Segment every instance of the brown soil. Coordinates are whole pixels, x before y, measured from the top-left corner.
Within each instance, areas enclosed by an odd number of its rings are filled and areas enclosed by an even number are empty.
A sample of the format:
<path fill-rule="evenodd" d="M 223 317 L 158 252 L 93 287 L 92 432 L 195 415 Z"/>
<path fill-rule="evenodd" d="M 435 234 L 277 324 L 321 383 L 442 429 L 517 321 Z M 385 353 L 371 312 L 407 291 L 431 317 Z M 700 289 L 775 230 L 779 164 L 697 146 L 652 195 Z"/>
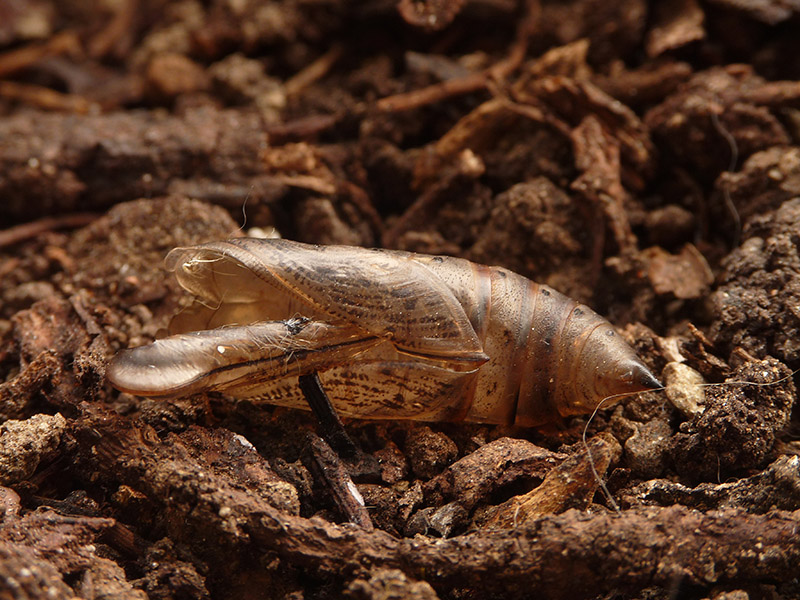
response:
<path fill-rule="evenodd" d="M 791 599 L 800 597 L 800 427 L 792 411 L 800 348 L 800 16 L 791 1 L 410 0 L 357 2 L 137 0 L 105 2 L 0 1 L 0 597 L 18 599 L 504 598 L 587 599 Z M 253 227 L 314 243 L 366 245 L 454 255 L 510 268 L 591 305 L 617 325 L 667 387 L 599 411 L 581 442 L 587 416 L 540 431 L 466 424 L 347 421 L 347 430 L 362 452 L 355 459 L 339 458 L 319 437 L 311 414 L 213 395 L 157 402 L 116 392 L 105 380 L 105 364 L 117 350 L 150 342 L 188 299 L 161 266 L 169 249 L 247 233 Z"/>

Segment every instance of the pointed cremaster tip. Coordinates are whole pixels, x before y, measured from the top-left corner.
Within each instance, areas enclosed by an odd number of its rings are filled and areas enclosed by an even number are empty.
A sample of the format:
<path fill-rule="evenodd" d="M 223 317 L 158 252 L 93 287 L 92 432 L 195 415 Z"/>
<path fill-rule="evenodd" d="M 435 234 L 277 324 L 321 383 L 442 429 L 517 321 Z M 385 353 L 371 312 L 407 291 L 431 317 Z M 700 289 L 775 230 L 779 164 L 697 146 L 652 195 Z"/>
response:
<path fill-rule="evenodd" d="M 641 386 L 642 390 L 648 390 L 652 389 L 663 388 L 661 383 L 643 363 L 638 360 L 637 359 L 631 367 L 633 375 L 633 383 L 636 385 Z"/>

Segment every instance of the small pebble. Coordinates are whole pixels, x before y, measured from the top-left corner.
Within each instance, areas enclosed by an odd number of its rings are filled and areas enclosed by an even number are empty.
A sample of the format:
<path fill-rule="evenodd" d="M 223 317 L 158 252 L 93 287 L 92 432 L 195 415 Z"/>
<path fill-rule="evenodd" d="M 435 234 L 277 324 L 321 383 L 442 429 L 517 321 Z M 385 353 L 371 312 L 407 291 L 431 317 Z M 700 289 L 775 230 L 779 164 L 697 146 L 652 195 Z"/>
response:
<path fill-rule="evenodd" d="M 703 386 L 706 382 L 701 374 L 684 363 L 670 362 L 664 368 L 662 375 L 665 381 L 665 393 L 670 402 L 688 419 L 702 414 L 705 409 L 705 395 Z"/>

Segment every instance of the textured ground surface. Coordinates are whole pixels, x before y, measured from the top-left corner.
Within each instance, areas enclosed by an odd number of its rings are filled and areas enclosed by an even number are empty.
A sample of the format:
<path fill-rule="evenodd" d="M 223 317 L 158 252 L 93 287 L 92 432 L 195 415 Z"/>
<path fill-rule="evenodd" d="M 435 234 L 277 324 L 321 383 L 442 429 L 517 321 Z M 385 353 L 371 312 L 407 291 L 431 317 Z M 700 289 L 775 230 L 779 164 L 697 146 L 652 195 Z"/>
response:
<path fill-rule="evenodd" d="M 800 598 L 800 445 L 793 371 L 800 365 L 800 16 L 789 2 L 597 0 L 435 0 L 415 2 L 121 0 L 117 2 L 9 1 L 0 3 L 0 597 L 18 599 L 300 599 L 483 598 L 756 600 Z M 348 421 L 347 430 L 365 454 L 343 461 L 320 440 L 311 414 L 211 396 L 158 402 L 118 393 L 105 380 L 105 363 L 117 350 L 150 342 L 187 299 L 161 265 L 169 249 L 247 233 L 252 227 L 302 241 L 376 246 L 461 256 L 481 263 L 502 265 L 588 303 L 615 323 L 667 387 L 598 412 L 582 444 L 585 416 L 539 431 L 461 424 Z"/>

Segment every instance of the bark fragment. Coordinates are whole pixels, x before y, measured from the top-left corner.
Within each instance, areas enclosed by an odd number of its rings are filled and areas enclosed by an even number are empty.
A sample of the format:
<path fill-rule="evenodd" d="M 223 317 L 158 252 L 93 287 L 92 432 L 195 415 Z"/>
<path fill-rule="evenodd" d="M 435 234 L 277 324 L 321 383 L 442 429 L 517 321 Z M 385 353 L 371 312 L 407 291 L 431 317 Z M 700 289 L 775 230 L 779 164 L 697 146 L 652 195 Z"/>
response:
<path fill-rule="evenodd" d="M 173 530 L 176 541 L 200 534 L 237 551 L 277 553 L 282 561 L 319 573 L 357 573 L 365 563 L 376 567 L 399 569 L 411 577 L 423 575 L 435 588 L 452 586 L 516 598 L 527 596 L 532 588 L 553 599 L 587 598 L 612 589 L 633 590 L 652 585 L 668 585 L 676 575 L 693 584 L 720 584 L 743 578 L 753 582 L 788 581 L 800 574 L 800 547 L 796 540 L 797 516 L 780 510 L 766 515 L 754 515 L 738 510 L 701 513 L 681 507 L 632 509 L 617 515 L 602 513 L 590 515 L 574 510 L 534 520 L 527 528 L 466 534 L 457 538 L 434 541 L 426 538 L 399 540 L 381 531 L 366 532 L 353 526 L 337 525 L 317 518 L 307 519 L 283 513 L 256 496 L 242 493 L 229 481 L 218 477 L 212 486 L 182 470 L 175 473 L 173 463 L 164 459 L 181 445 L 158 447 L 133 430 L 121 430 L 113 418 L 94 422 L 94 434 L 101 433 L 97 472 L 106 483 L 122 481 L 143 490 L 153 499 L 171 497 L 178 501 L 163 509 L 168 523 L 178 517 L 184 526 Z M 113 450 L 123 435 L 127 447 L 125 457 Z M 762 546 L 754 554 L 751 541 L 757 536 Z M 216 564 L 211 568 L 224 574 L 227 566 Z M 198 469 L 200 465 L 184 462 L 184 468 Z M 566 583 L 561 574 L 571 574 Z M 191 510 L 182 502 L 191 501 Z M 203 555 L 208 549 L 196 548 Z"/>
<path fill-rule="evenodd" d="M 246 188 L 253 184 L 251 194 L 259 200 L 269 201 L 281 193 L 279 184 L 273 184 L 268 176 L 260 175 L 259 152 L 267 143 L 259 116 L 251 112 L 236 110 L 222 111 L 206 108 L 191 111 L 181 117 L 160 115 L 144 112 L 118 113 L 80 117 L 65 122 L 61 115 L 21 113 L 0 121 L 0 170 L 7 175 L 0 180 L 0 192 L 6 198 L 1 213 L 6 219 L 21 219 L 39 215 L 107 208 L 117 202 L 168 193 L 173 186 L 212 179 L 219 183 Z M 234 197 L 230 200 L 234 206 L 240 207 L 243 197 Z"/>
<path fill-rule="evenodd" d="M 480 520 L 479 525 L 489 529 L 513 529 L 531 524 L 543 515 L 559 514 L 571 508 L 587 509 L 611 462 L 619 452 L 619 447 L 614 443 L 599 437 L 589 441 L 585 447 L 580 447 L 576 452 L 550 471 L 540 485 L 528 493 L 516 496 L 505 503 L 489 510 Z"/>
<path fill-rule="evenodd" d="M 457 500 L 465 509 L 470 510 L 496 490 L 524 478 L 542 478 L 567 457 L 563 454 L 550 451 L 536 446 L 524 440 L 509 438 L 501 438 L 483 446 L 451 465 L 443 472 L 424 485 L 425 497 L 428 502 L 437 505 L 442 504 L 449 500 Z"/>
<path fill-rule="evenodd" d="M 704 39 L 706 35 L 704 27 L 704 11 L 695 0 L 682 0 L 665 4 L 656 5 L 655 23 L 648 33 L 645 47 L 649 56 L 654 57 L 683 46 L 689 43 Z"/>
<path fill-rule="evenodd" d="M 124 600 L 146 600 L 144 592 L 133 589 L 121 568 L 113 561 L 98 555 L 95 544 L 101 535 L 114 526 L 113 519 L 61 515 L 51 510 L 44 509 L 21 517 L 6 518 L 0 526 L 0 553 L 5 558 L 0 576 L 0 587 L 13 590 L 14 598 L 40 598 L 41 593 L 49 594 L 51 589 L 57 598 L 68 598 L 68 590 L 73 597 L 76 593 L 88 597 L 112 597 Z M 77 581 L 74 592 L 65 584 L 65 580 Z M 29 570 L 19 567 L 22 560 Z"/>

